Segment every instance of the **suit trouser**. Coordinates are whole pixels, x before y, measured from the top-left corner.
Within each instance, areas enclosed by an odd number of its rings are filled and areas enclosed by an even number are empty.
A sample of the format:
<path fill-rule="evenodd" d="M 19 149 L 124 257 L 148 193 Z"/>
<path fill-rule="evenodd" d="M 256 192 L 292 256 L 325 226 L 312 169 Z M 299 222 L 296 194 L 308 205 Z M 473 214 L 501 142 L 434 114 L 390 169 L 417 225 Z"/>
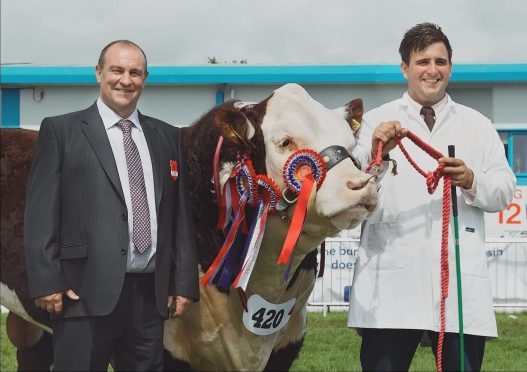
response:
<path fill-rule="evenodd" d="M 424 333 L 424 330 L 394 329 L 379 329 L 365 328 L 360 330 L 362 337 L 360 356 L 363 371 L 399 371 L 408 370 L 418 345 Z M 480 371 L 482 363 L 485 345 L 485 337 L 464 334 L 465 371 Z M 459 371 L 459 333 L 445 333 L 443 344 L 442 366 L 444 371 Z M 439 333 L 428 331 L 432 345 L 432 351 L 436 357 Z"/>
<path fill-rule="evenodd" d="M 55 370 L 66 370 L 70 371 L 79 370 L 107 370 L 112 357 L 114 370 L 139 371 L 161 370 L 163 362 L 163 321 L 155 304 L 155 279 L 154 274 L 126 274 L 122 291 L 115 309 L 108 316 L 90 316 L 55 320 L 53 324 L 54 358 Z"/>

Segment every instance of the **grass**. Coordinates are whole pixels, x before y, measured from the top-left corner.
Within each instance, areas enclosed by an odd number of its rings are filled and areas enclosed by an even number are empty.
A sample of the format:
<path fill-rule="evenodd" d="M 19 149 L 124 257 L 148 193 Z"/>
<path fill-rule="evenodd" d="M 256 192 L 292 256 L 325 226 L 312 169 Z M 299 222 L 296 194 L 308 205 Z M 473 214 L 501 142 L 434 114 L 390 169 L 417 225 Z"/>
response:
<path fill-rule="evenodd" d="M 320 313 L 309 313 L 306 339 L 299 357 L 292 366 L 291 371 L 360 371 L 359 353 L 360 345 L 360 337 L 353 330 L 346 328 L 347 312 L 334 312 L 325 317 Z M 527 313 L 521 313 L 513 315 L 498 313 L 497 320 L 500 337 L 487 342 L 483 364 L 483 371 L 527 371 Z M 7 338 L 5 331 L 5 324 L 6 314 L 2 314 L 0 343 L 1 347 L 1 364 L 0 371 L 15 371 L 17 366 L 16 361 L 16 351 Z M 435 371 L 435 362 L 430 348 L 419 347 L 412 363 L 410 370 L 415 371 Z"/>
<path fill-rule="evenodd" d="M 0 358 L 1 356 L 0 365 L 0 371 L 17 371 L 16 350 L 7 337 L 5 325 L 7 314 L 2 312 L 1 317 L 0 345 Z"/>
<path fill-rule="evenodd" d="M 355 331 L 346 327 L 347 317 L 347 312 L 335 312 L 329 314 L 325 319 L 321 313 L 309 313 L 307 332 L 304 345 L 298 358 L 292 366 L 291 371 L 360 371 L 359 351 L 360 347 L 360 338 Z M 497 318 L 498 328 L 500 338 L 487 341 L 482 370 L 487 371 L 527 371 L 527 312 L 513 315 L 498 313 Z M 435 361 L 430 347 L 419 347 L 410 368 L 411 371 L 435 371 Z"/>

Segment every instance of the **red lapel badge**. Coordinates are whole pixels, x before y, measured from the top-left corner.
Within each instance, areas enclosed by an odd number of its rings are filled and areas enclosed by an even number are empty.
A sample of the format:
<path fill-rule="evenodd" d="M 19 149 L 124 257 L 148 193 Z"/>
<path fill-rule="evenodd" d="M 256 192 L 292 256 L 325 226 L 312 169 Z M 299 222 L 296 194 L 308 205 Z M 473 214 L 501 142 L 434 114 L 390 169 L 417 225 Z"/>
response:
<path fill-rule="evenodd" d="M 175 160 L 171 160 L 170 163 L 170 173 L 173 180 L 176 181 L 178 177 L 178 165 L 176 161 Z"/>

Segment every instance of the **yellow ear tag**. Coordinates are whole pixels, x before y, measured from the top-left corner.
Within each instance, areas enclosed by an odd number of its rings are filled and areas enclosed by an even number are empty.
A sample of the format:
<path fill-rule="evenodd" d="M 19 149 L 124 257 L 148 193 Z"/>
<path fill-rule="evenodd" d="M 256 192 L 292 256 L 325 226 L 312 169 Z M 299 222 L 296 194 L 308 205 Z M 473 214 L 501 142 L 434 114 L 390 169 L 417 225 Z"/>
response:
<path fill-rule="evenodd" d="M 352 120 L 351 126 L 353 133 L 357 132 L 360 127 L 361 127 L 361 122 L 360 124 L 357 120 L 353 119 Z"/>

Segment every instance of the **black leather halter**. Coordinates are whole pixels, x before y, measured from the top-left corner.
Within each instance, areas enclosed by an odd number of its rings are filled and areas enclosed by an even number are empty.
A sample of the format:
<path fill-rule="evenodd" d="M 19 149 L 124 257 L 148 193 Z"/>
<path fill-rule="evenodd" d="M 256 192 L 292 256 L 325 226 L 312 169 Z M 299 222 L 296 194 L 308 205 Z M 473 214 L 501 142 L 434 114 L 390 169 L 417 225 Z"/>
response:
<path fill-rule="evenodd" d="M 333 145 L 326 148 L 319 153 L 323 160 L 326 166 L 326 170 L 328 171 L 336 165 L 347 158 L 350 158 L 355 166 L 360 170 L 361 168 L 360 164 L 355 157 L 351 154 L 342 146 L 337 145 Z"/>

